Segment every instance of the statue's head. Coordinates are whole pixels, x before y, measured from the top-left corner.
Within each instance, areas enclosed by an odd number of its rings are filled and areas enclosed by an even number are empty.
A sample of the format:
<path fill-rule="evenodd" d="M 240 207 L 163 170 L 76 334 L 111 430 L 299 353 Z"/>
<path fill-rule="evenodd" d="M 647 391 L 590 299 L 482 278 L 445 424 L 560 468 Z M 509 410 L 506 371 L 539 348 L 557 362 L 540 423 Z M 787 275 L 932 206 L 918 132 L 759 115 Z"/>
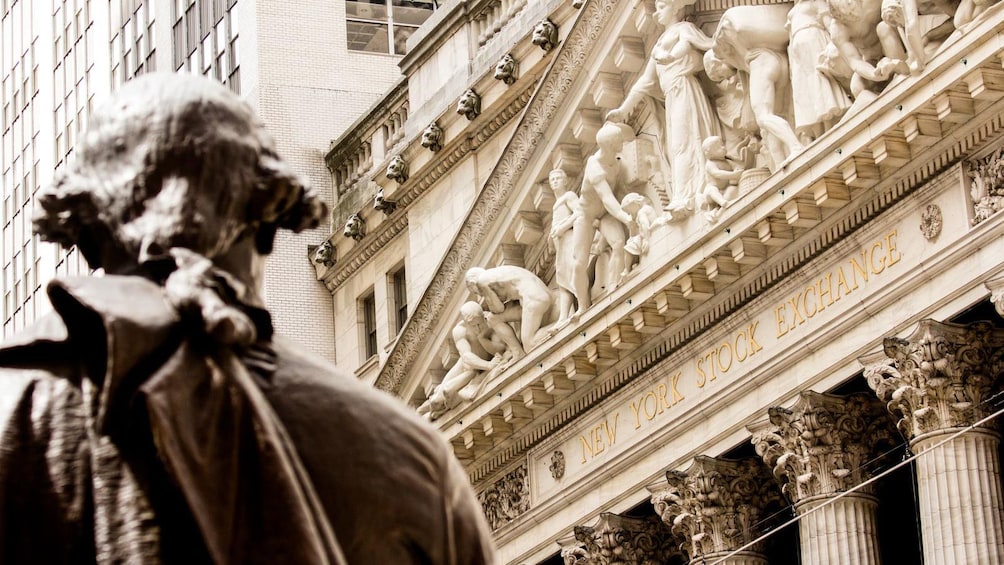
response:
<path fill-rule="evenodd" d="M 477 283 L 482 276 L 486 272 L 484 268 L 478 267 L 471 267 L 465 274 L 465 284 L 470 292 L 479 296 L 480 292 Z"/>
<path fill-rule="evenodd" d="M 468 324 L 476 324 L 484 321 L 484 311 L 482 307 L 479 303 L 472 301 L 468 301 L 463 304 L 460 309 L 460 316 L 463 321 Z"/>
<path fill-rule="evenodd" d="M 628 125 L 607 121 L 596 133 L 596 142 L 598 146 L 618 153 L 623 147 L 626 142 L 631 140 L 633 136 Z"/>
<path fill-rule="evenodd" d="M 90 117 L 88 129 L 75 148 L 76 159 L 55 180 L 53 185 L 39 192 L 34 224 L 41 238 L 69 247 L 76 244 L 92 268 L 102 268 L 111 273 L 127 273 L 167 257 L 171 248 L 185 248 L 213 260 L 225 255 L 239 242 L 250 242 L 259 254 L 270 253 L 277 228 L 300 230 L 316 226 L 327 211 L 324 203 L 276 153 L 273 142 L 248 105 L 221 84 L 199 76 L 176 74 L 148 74 L 129 82 Z"/>
<path fill-rule="evenodd" d="M 549 186 L 554 190 L 564 192 L 566 188 L 568 180 L 568 176 L 562 168 L 557 168 L 550 171 L 548 177 Z"/>

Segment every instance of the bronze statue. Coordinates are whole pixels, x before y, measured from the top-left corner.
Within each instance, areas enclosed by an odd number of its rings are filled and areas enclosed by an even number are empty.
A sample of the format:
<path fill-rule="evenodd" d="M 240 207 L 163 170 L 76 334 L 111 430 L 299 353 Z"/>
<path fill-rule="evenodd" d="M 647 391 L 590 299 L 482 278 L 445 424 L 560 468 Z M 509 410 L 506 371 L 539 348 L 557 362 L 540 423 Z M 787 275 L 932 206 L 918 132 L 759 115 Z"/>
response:
<path fill-rule="evenodd" d="M 76 162 L 37 198 L 36 230 L 45 239 L 78 248 L 92 268 L 105 270 L 106 276 L 56 280 L 47 287 L 55 312 L 0 349 L 0 561 L 7 563 L 490 563 L 494 561 L 488 529 L 462 469 L 434 430 L 401 405 L 274 335 L 259 293 L 261 257 L 270 252 L 277 228 L 300 230 L 318 225 L 327 207 L 276 154 L 272 142 L 248 106 L 221 85 L 193 75 L 154 75 L 133 80 L 90 119 L 90 128 L 76 148 Z"/>

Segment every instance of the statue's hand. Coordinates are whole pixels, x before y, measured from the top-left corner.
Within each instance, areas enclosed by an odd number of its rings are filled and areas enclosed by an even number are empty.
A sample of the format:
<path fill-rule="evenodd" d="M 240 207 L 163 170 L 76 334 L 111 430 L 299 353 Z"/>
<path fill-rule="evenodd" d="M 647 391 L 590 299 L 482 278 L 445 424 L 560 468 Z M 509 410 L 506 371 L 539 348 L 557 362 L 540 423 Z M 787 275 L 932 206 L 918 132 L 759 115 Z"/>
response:
<path fill-rule="evenodd" d="M 611 122 L 622 123 L 626 123 L 628 116 L 627 112 L 620 108 L 616 108 L 608 112 L 606 116 L 606 120 Z"/>

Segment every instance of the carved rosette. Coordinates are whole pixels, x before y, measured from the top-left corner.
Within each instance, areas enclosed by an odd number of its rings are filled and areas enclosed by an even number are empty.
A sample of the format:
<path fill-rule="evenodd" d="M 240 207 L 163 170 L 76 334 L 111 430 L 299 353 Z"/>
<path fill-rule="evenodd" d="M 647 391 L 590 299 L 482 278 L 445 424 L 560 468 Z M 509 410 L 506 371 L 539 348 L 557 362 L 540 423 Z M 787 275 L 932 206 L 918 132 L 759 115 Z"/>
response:
<path fill-rule="evenodd" d="M 972 222 L 975 226 L 988 218 L 1004 207 L 1004 157 L 1004 147 L 981 159 L 975 159 L 966 162 L 965 169 L 970 181 L 970 187 L 973 209 L 973 217 Z"/>
<path fill-rule="evenodd" d="M 530 509 L 530 492 L 527 468 L 525 464 L 520 465 L 487 488 L 478 495 L 478 499 L 482 506 L 483 511 L 492 530 L 496 530 L 511 522 Z"/>
<path fill-rule="evenodd" d="M 770 506 L 782 504 L 780 493 L 763 464 L 753 458 L 739 461 L 698 456 L 687 471 L 667 471 L 667 485 L 652 489 L 651 500 L 657 513 L 678 539 L 684 540 L 682 546 L 692 562 L 715 553 L 733 551 L 755 539 L 763 532 L 757 526 Z M 754 546 L 750 551 L 758 552 L 762 549 Z"/>
<path fill-rule="evenodd" d="M 563 452 L 559 450 L 555 450 L 551 457 L 551 462 L 549 469 L 553 479 L 560 480 L 565 475 L 565 458 Z"/>
<path fill-rule="evenodd" d="M 938 237 L 941 232 L 943 224 L 943 215 L 939 206 L 935 204 L 929 204 L 921 216 L 920 230 L 923 236 L 929 241 Z"/>
<path fill-rule="evenodd" d="M 566 564 L 599 565 L 652 565 L 666 563 L 673 557 L 679 555 L 671 536 L 660 520 L 654 517 L 646 518 L 629 517 L 611 513 L 601 513 L 595 526 L 577 526 L 573 528 L 574 540 L 563 540 L 562 549 L 562 556 Z"/>
<path fill-rule="evenodd" d="M 805 391 L 791 408 L 770 407 L 768 422 L 750 428 L 755 449 L 782 485 L 782 491 L 792 502 L 797 503 L 814 496 L 831 495 L 851 489 L 869 478 L 872 473 L 866 464 L 896 442 L 896 435 L 892 423 L 879 403 L 868 393 L 858 393 L 844 397 Z M 870 487 L 864 487 L 860 492 L 871 493 Z"/>
<path fill-rule="evenodd" d="M 946 429 L 971 425 L 993 412 L 987 402 L 1003 370 L 1004 330 L 995 329 L 989 322 L 960 325 L 922 319 L 913 335 L 905 339 L 892 337 L 883 340 L 883 353 L 861 359 L 869 385 L 899 420 L 897 426 L 911 441 L 924 434 Z M 990 428 L 994 423 L 988 422 L 981 426 Z"/>

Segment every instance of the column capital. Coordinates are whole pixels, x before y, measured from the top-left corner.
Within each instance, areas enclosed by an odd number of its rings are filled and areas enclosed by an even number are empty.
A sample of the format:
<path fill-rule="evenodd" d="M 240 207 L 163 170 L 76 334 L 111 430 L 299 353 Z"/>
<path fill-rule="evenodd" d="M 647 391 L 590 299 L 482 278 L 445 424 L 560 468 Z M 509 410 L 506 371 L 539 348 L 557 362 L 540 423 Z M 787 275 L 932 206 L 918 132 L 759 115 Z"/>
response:
<path fill-rule="evenodd" d="M 879 403 L 868 393 L 857 393 L 844 397 L 804 390 L 791 408 L 777 406 L 769 408 L 769 421 L 751 426 L 752 440 L 756 450 L 782 485 L 782 490 L 795 504 L 814 496 L 831 495 L 853 488 L 872 476 L 864 466 L 885 446 L 896 443 L 894 426 Z"/>
<path fill-rule="evenodd" d="M 656 517 L 640 518 L 624 516 L 612 513 L 602 513 L 594 526 L 574 526 L 573 536 L 558 540 L 563 561 L 567 565 L 640 565 L 648 563 L 666 563 L 679 553 L 669 532 Z"/>
<path fill-rule="evenodd" d="M 897 425 L 910 440 L 931 432 L 970 425 L 990 414 L 993 410 L 986 402 L 1004 368 L 1004 330 L 996 329 L 988 321 L 962 325 L 923 319 L 908 338 L 888 337 L 883 340 L 883 352 L 858 359 L 865 368 L 864 373 L 869 385 L 893 415 L 899 418 Z"/>
<path fill-rule="evenodd" d="M 758 537 L 762 532 L 757 526 L 769 506 L 782 503 L 780 493 L 774 484 L 766 467 L 757 459 L 734 460 L 697 456 L 687 471 L 667 471 L 667 483 L 649 487 L 652 502 L 657 513 L 678 539 L 683 540 L 682 546 L 692 562 L 713 553 L 734 551 Z M 751 548 L 755 553 L 760 548 Z"/>

